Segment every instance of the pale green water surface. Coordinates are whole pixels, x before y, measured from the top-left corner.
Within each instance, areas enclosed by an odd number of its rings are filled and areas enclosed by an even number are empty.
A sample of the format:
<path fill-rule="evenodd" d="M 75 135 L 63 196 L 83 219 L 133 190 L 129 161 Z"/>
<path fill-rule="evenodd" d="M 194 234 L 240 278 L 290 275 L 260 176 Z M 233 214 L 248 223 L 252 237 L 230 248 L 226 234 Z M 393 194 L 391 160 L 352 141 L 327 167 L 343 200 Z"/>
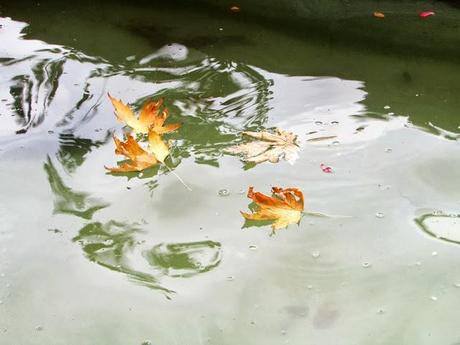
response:
<path fill-rule="evenodd" d="M 403 39 L 377 42 L 369 48 L 331 40 L 329 34 L 290 31 L 254 20 L 248 15 L 199 6 L 170 6 L 141 2 L 128 5 L 114 2 L 30 3 L 18 1 L 0 4 L 0 345 L 196 345 L 200 344 L 419 345 L 460 345 L 460 145 L 460 67 L 456 47 L 433 36 L 433 49 L 414 40 L 405 52 Z M 182 129 L 168 137 L 175 141 L 168 163 L 193 189 L 190 193 L 166 168 L 151 169 L 139 175 L 118 176 L 106 174 L 104 167 L 117 164 L 110 133 L 122 134 L 122 125 L 116 122 L 107 91 L 138 108 L 148 99 L 163 97 L 175 121 L 183 122 Z M 305 193 L 306 209 L 334 217 L 305 216 L 299 224 L 272 234 L 270 227 L 244 228 L 240 210 L 248 210 L 247 186 L 268 193 L 271 186 L 298 187 Z M 223 149 L 239 142 L 242 131 L 279 127 L 297 133 L 302 149 L 294 165 L 265 163 L 248 169 L 237 157 L 224 154 Z M 404 27 L 424 26 L 425 32 L 458 32 L 459 9 L 440 2 L 438 16 L 420 23 L 416 6 L 390 4 Z M 359 14 L 335 25 L 372 27 L 377 38 L 383 37 L 375 18 Z M 334 172 L 326 175 L 319 167 L 322 162 L 332 167 Z M 387 26 L 397 32 L 397 21 L 389 19 Z"/>

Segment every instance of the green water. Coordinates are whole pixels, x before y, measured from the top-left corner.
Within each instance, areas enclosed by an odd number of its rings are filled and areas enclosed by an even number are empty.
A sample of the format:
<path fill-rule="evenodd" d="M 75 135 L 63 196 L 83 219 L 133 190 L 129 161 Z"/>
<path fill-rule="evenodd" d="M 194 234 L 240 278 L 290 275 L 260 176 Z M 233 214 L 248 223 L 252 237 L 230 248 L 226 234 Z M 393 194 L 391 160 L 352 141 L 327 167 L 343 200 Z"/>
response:
<path fill-rule="evenodd" d="M 389 344 L 459 344 L 460 270 L 460 145 L 460 68 L 455 38 L 460 10 L 445 3 L 430 3 L 440 12 L 421 23 L 416 11 L 425 3 L 401 6 L 389 1 L 398 18 L 376 23 L 373 16 L 349 15 L 324 30 L 311 24 L 295 30 L 242 13 L 196 5 L 100 2 L 45 3 L 5 2 L 0 7 L 0 345 L 276 344 Z M 168 137 L 175 143 L 167 163 L 193 190 L 189 192 L 164 166 L 125 176 L 108 175 L 103 167 L 117 165 L 111 133 L 122 134 L 122 125 L 115 120 L 107 91 L 139 109 L 145 100 L 163 97 L 171 113 L 171 122 L 183 122 L 183 128 Z M 241 229 L 244 223 L 239 211 L 248 210 L 247 187 L 252 186 L 267 194 L 271 186 L 298 187 L 304 192 L 307 210 L 332 215 L 327 217 L 304 216 L 300 224 L 272 233 L 270 226 Z M 224 153 L 224 149 L 239 142 L 242 130 L 259 130 L 278 127 L 297 133 L 301 147 L 300 156 L 294 164 L 284 162 L 248 167 L 236 157 Z M 368 39 L 351 44 L 354 30 L 360 27 Z M 402 24 L 402 37 L 385 40 L 385 34 L 398 33 L 398 19 Z M 322 162 L 334 168 L 332 175 L 320 171 Z"/>

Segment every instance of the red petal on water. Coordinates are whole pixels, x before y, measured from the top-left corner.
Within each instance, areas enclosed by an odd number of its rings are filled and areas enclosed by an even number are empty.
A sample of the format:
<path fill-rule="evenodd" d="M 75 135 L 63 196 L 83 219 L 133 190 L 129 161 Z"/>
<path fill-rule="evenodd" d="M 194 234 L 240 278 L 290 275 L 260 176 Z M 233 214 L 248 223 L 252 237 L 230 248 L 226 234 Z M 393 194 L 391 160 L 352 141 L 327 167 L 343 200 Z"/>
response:
<path fill-rule="evenodd" d="M 230 7 L 230 11 L 235 12 L 240 12 L 241 8 L 237 5 L 234 5 Z"/>
<path fill-rule="evenodd" d="M 325 173 L 332 173 L 332 168 L 328 166 L 324 165 L 326 164 L 321 163 L 320 166 L 321 170 Z"/>
<path fill-rule="evenodd" d="M 425 18 L 430 16 L 435 15 L 435 12 L 431 11 L 424 11 L 422 12 L 418 15 L 422 18 Z"/>

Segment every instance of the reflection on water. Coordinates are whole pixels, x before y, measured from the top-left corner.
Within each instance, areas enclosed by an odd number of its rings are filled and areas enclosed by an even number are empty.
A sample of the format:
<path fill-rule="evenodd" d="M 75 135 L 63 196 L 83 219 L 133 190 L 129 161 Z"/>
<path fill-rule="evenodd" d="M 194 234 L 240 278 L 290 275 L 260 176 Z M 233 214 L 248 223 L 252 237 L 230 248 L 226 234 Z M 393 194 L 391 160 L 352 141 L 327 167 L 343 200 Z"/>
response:
<path fill-rule="evenodd" d="M 143 253 L 143 255 L 152 267 L 160 268 L 164 274 L 171 277 L 190 277 L 200 273 L 206 272 L 214 268 L 220 263 L 221 257 L 221 247 L 220 243 L 211 241 L 205 241 L 201 242 L 164 244 L 164 243 L 155 246 L 151 249 Z"/>
<path fill-rule="evenodd" d="M 46 112 L 54 98 L 59 85 L 59 80 L 63 72 L 64 59 L 58 58 L 55 60 L 47 59 L 35 61 L 30 74 L 26 75 L 21 75 L 15 76 L 12 80 L 12 84 L 10 88 L 10 94 L 14 100 L 13 107 L 17 116 L 17 120 L 22 127 L 16 133 L 24 133 L 32 126 L 39 126 L 44 120 Z"/>
<path fill-rule="evenodd" d="M 76 168 L 82 165 L 85 159 L 87 154 L 93 150 L 107 143 L 110 138 L 110 134 L 108 131 L 106 135 L 102 140 L 91 140 L 91 139 L 75 137 L 75 135 L 71 133 L 61 133 L 59 136 L 59 150 L 56 155 L 58 159 L 62 166 L 68 174 L 75 172 Z"/>
<path fill-rule="evenodd" d="M 142 255 L 150 266 L 147 273 L 134 267 L 143 265 L 138 262 L 140 258 L 140 248 L 145 243 L 136 236 L 144 232 L 137 226 L 111 220 L 104 224 L 97 222 L 86 224 L 72 240 L 79 243 L 88 259 L 111 270 L 125 274 L 129 280 L 141 285 L 163 292 L 169 298 L 173 291 L 162 286 L 160 281 L 163 276 L 176 277 L 191 277 L 211 270 L 219 265 L 221 258 L 221 246 L 219 242 L 208 241 L 184 243 L 158 244 L 148 250 L 143 251 Z"/>
<path fill-rule="evenodd" d="M 426 335 L 432 325 L 447 325 L 445 335 L 456 327 L 450 308 L 456 300 L 454 282 L 456 246 L 432 240 L 408 228 L 404 219 L 413 219 L 412 205 L 425 205 L 430 191 L 415 183 L 412 169 L 414 161 L 440 155 L 441 164 L 457 153 L 454 142 L 443 139 L 458 139 L 457 92 L 456 68 L 439 62 L 407 61 L 394 57 L 303 41 L 251 23 L 209 18 L 193 9 L 160 12 L 156 7 L 100 2 L 86 8 L 78 2 L 68 5 L 60 2 L 29 6 L 23 19 L 32 23 L 28 34 L 45 41 L 28 39 L 22 32 L 28 24 L 0 17 L 0 154 L 6 165 L 0 169 L 6 188 L 0 188 L 7 230 L 0 235 L 11 234 L 11 242 L 2 242 L 0 254 L 6 258 L 14 275 L 0 275 L 0 320 L 4 314 L 9 325 L 2 328 L 10 343 L 53 343 L 54 339 L 65 339 L 72 345 L 86 342 L 72 335 L 74 331 L 105 345 L 141 343 L 136 337 L 151 332 L 159 344 L 179 343 L 160 336 L 198 330 L 204 336 L 184 343 L 298 343 L 310 338 L 325 345 L 338 335 L 350 335 L 349 343 L 370 344 L 368 331 L 354 325 L 367 323 L 382 334 L 380 343 L 393 343 L 402 338 L 420 344 L 400 328 L 387 328 L 390 319 L 398 326 L 412 319 L 417 331 L 422 328 L 414 315 L 430 315 Z M 183 122 L 183 128 L 167 137 L 175 142 L 166 164 L 186 180 L 199 186 L 189 193 L 161 166 L 125 178 L 103 174 L 103 165 L 116 160 L 109 134 L 122 131 L 107 97 L 107 92 L 139 109 L 146 99 L 164 98 L 173 122 Z M 246 207 L 245 195 L 237 193 L 253 183 L 264 189 L 273 184 L 304 187 L 311 207 L 332 214 L 351 214 L 353 218 L 329 217 L 305 220 L 271 239 L 259 231 L 238 231 L 242 223 L 237 211 Z M 297 133 L 302 150 L 294 166 L 265 164 L 243 172 L 237 157 L 222 157 L 224 148 L 241 143 L 240 131 L 256 131 L 278 127 Z M 427 215 L 416 220 L 423 230 L 442 239 L 459 242 L 457 217 Z M 103 272 L 98 282 L 116 287 L 101 298 L 101 292 L 81 277 Z M 76 229 L 70 252 L 65 232 L 56 237 L 42 229 Z M 436 246 L 437 259 L 415 267 L 407 265 L 434 251 L 430 247 Z M 43 211 L 21 218 L 24 203 Z M 2 14 L 12 15 L 8 8 L 22 6 L 19 1 L 1 5 Z M 39 337 L 30 337 L 35 324 L 46 324 Z M 334 174 L 324 174 L 319 168 L 321 162 L 334 167 Z M 55 217 L 49 217 L 47 198 L 53 200 Z M 453 323 L 436 322 L 438 310 Z M 24 184 L 17 182 L 21 171 L 31 175 Z M 45 6 L 55 19 L 43 22 Z M 143 217 L 154 229 L 133 222 Z M 454 273 L 438 275 L 440 264 Z M 402 197 L 405 193 L 415 202 L 409 206 Z M 175 300 L 162 305 L 162 295 Z M 45 253 L 39 249 L 52 244 L 53 249 Z M 419 24 L 427 26 L 442 15 Z M 43 168 L 51 188 L 44 185 Z M 424 134 L 418 128 L 431 131 L 437 136 Z M 11 282 L 13 286 L 3 295 L 3 289 Z M 401 245 L 413 241 L 411 250 Z M 67 319 L 56 323 L 56 315 Z M 229 191 L 219 198 L 218 190 Z"/>
<path fill-rule="evenodd" d="M 88 193 L 74 191 L 64 183 L 62 179 L 49 156 L 43 166 L 48 178 L 49 183 L 54 197 L 54 213 L 59 214 L 71 214 L 86 219 L 91 219 L 96 211 L 108 207 L 108 204 L 98 199 L 91 198 Z"/>
<path fill-rule="evenodd" d="M 72 240 L 79 243 L 88 259 L 98 264 L 111 270 L 123 273 L 133 282 L 146 286 L 152 289 L 163 291 L 168 296 L 172 291 L 161 286 L 159 282 L 159 278 L 158 274 L 149 274 L 133 269 L 129 260 L 129 255 L 137 243 L 135 235 L 142 231 L 136 226 L 114 221 L 110 221 L 104 224 L 97 222 L 85 225 Z"/>
<path fill-rule="evenodd" d="M 454 214 L 445 214 L 441 212 L 437 211 L 438 212 L 425 214 L 415 219 L 416 224 L 425 232 L 431 236 L 440 239 L 450 242 L 460 244 L 460 215 Z"/>
<path fill-rule="evenodd" d="M 67 133 L 86 130 L 85 124 L 93 119 L 104 100 L 108 80 L 112 80 L 111 92 L 117 95 L 117 89 L 123 90 L 122 84 L 128 81 L 135 83 L 142 96 L 131 99 L 121 95 L 139 109 L 146 99 L 164 98 L 166 107 L 170 109 L 174 121 L 179 120 L 185 124 L 179 134 L 174 135 L 182 142 L 176 153 L 176 160 L 193 156 L 196 162 L 217 166 L 223 148 L 235 142 L 241 130 L 256 130 L 266 123 L 272 82 L 255 69 L 242 63 L 223 61 L 207 56 L 181 45 L 167 45 L 147 60 L 112 65 L 99 58 L 92 58 L 72 49 L 53 46 L 49 48 L 44 42 L 24 40 L 21 33 L 26 24 L 3 19 L 4 31 L 14 46 L 22 46 L 20 52 L 8 51 L 14 57 L 0 62 L 3 81 L 10 85 L 8 94 L 1 95 L 6 101 L 4 105 L 16 120 L 14 124 L 7 126 L 2 130 L 14 129 L 18 133 L 25 133 L 31 128 L 46 124 L 46 130 L 62 131 L 61 140 L 69 140 Z M 93 130 L 105 133 L 116 124 L 108 107 L 104 107 L 104 121 L 95 118 L 91 130 L 84 136 L 93 136 Z M 80 140 L 77 145 L 88 146 Z M 177 52 L 181 50 L 182 54 L 178 59 Z M 67 161 L 67 170 L 72 163 Z M 103 138 L 94 142 L 105 142 Z M 151 85 L 155 85 L 153 93 Z"/>

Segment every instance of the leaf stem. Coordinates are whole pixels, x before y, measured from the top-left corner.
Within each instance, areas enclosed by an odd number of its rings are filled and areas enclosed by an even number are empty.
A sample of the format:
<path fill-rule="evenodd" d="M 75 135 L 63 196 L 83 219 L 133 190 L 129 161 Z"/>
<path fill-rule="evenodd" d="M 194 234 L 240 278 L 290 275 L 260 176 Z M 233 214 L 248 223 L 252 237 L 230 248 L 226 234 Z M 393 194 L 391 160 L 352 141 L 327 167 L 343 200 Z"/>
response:
<path fill-rule="evenodd" d="M 192 191 L 192 188 L 187 185 L 181 177 L 177 174 L 164 162 L 163 163 L 165 167 L 166 165 L 166 167 L 169 171 L 171 173 L 180 181 L 187 190 Z"/>
<path fill-rule="evenodd" d="M 302 211 L 303 215 L 307 215 L 320 217 L 335 218 L 352 218 L 352 216 L 342 215 L 331 215 L 315 212 L 303 212 Z"/>

